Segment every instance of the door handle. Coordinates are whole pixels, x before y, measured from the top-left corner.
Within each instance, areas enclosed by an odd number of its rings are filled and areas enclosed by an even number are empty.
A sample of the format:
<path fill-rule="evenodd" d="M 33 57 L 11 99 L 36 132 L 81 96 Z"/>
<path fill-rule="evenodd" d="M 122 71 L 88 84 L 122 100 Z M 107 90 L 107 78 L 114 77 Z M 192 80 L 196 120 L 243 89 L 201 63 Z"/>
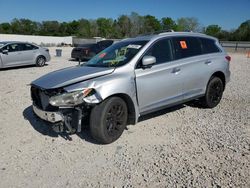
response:
<path fill-rule="evenodd" d="M 181 69 L 179 68 L 173 68 L 172 73 L 176 74 L 180 72 Z"/>
<path fill-rule="evenodd" d="M 213 62 L 211 60 L 207 60 L 206 62 L 205 60 L 205 64 L 209 65 L 210 64 Z"/>

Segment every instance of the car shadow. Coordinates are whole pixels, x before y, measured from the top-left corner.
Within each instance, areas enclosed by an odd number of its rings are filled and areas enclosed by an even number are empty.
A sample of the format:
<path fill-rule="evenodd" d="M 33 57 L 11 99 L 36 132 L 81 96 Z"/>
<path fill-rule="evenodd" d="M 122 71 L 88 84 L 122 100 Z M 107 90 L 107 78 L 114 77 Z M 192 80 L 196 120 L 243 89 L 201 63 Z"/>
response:
<path fill-rule="evenodd" d="M 153 112 L 145 115 L 143 115 L 140 117 L 139 118 L 138 122 L 146 121 L 146 120 L 154 118 L 160 116 L 173 112 L 177 110 L 179 110 L 186 107 L 186 105 L 184 104 L 179 104 L 181 105 L 177 105 L 172 107 L 165 108 L 158 111 Z"/>
<path fill-rule="evenodd" d="M 29 68 L 33 68 L 38 66 L 34 65 L 25 65 L 23 66 L 9 67 L 5 68 L 1 68 L 0 71 L 17 70 L 20 69 Z M 44 66 L 48 66 L 47 62 Z M 39 68 L 41 68 L 41 67 L 37 67 Z"/>
<path fill-rule="evenodd" d="M 65 139 L 70 141 L 72 140 L 71 135 L 72 137 L 72 134 L 56 132 L 52 127 L 52 125 L 36 117 L 37 116 L 33 113 L 32 106 L 30 106 L 25 109 L 24 108 L 23 115 L 24 119 L 28 120 L 30 124 L 36 131 L 45 136 L 54 137 L 61 137 Z M 199 103 L 198 105 L 196 101 L 192 101 L 187 103 L 178 105 L 171 107 L 165 108 L 161 110 L 144 115 L 139 118 L 138 122 L 142 122 L 147 120 L 173 112 L 179 110 L 188 106 L 196 108 L 200 108 Z M 76 133 L 77 137 L 78 136 L 82 139 L 88 142 L 99 145 L 101 143 L 99 143 L 91 137 L 90 132 L 88 127 L 84 127 L 81 133 Z"/>
<path fill-rule="evenodd" d="M 59 137 L 61 137 L 65 139 L 70 141 L 72 140 L 71 135 L 72 137 L 72 134 L 56 132 L 52 127 L 52 125 L 36 117 L 36 116 L 33 112 L 32 106 L 30 106 L 25 109 L 24 108 L 23 115 L 24 119 L 28 120 L 30 124 L 36 131 L 45 136 L 54 137 L 54 138 Z M 98 144 L 98 142 L 97 142 L 91 137 L 88 129 L 84 129 L 81 133 L 76 133 L 77 136 L 86 141 L 94 144 Z"/>
<path fill-rule="evenodd" d="M 193 100 L 185 103 L 185 105 L 193 108 L 205 109 L 205 107 L 203 106 L 201 101 L 197 99 L 198 100 Z"/>

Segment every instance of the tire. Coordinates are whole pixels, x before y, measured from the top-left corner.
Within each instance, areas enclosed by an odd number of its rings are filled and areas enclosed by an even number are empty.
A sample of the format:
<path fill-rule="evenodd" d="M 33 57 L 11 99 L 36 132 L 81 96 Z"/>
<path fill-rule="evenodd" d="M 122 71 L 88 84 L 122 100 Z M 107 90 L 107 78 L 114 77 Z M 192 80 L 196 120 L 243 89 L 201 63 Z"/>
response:
<path fill-rule="evenodd" d="M 45 57 L 41 56 L 39 56 L 38 58 L 37 56 L 36 65 L 39 67 L 43 67 L 45 65 L 46 61 Z"/>
<path fill-rule="evenodd" d="M 90 131 L 93 138 L 99 142 L 103 144 L 108 144 L 113 142 L 117 140 L 122 134 L 127 124 L 128 112 L 127 106 L 125 102 L 121 98 L 117 97 L 112 97 L 107 99 L 101 103 L 97 105 L 92 109 L 90 117 Z"/>
<path fill-rule="evenodd" d="M 208 83 L 205 95 L 201 100 L 202 104 L 203 107 L 208 108 L 213 108 L 217 106 L 219 104 L 223 94 L 224 88 L 224 86 L 222 80 L 218 77 L 211 77 L 211 78 Z"/>

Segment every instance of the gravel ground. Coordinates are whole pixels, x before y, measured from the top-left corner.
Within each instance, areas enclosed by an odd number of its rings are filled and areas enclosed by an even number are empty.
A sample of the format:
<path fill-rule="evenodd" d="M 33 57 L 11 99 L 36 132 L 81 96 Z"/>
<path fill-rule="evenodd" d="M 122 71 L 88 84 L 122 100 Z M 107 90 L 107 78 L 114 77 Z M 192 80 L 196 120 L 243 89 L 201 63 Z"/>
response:
<path fill-rule="evenodd" d="M 77 62 L 68 60 L 71 48 L 63 48 L 63 57 L 54 57 L 55 48 L 51 49 L 52 61 L 42 68 L 30 67 L 10 69 L 0 71 L 0 181 L 0 187 L 139 187 L 250 187 L 250 64 L 250 60 L 243 54 L 230 53 L 232 57 L 231 68 L 232 73 L 231 81 L 227 86 L 221 103 L 215 109 L 198 109 L 195 104 L 182 105 L 142 117 L 139 123 L 135 126 L 129 126 L 118 141 L 109 145 L 98 145 L 90 137 L 88 132 L 71 136 L 72 142 L 66 137 L 52 132 L 50 128 L 34 118 L 30 107 L 31 103 L 28 84 L 36 78 L 48 72 L 77 64 Z"/>

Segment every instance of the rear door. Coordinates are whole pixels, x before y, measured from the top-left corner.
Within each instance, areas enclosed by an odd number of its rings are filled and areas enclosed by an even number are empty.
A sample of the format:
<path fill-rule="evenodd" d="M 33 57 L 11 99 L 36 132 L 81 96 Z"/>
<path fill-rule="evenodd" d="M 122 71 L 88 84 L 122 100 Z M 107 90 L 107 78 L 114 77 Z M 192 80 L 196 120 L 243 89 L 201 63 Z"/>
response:
<path fill-rule="evenodd" d="M 161 39 L 153 44 L 152 47 L 142 56 L 146 56 L 148 55 L 156 57 L 156 63 L 150 68 L 142 68 L 142 62 L 140 61 L 137 66 L 135 71 L 136 79 L 137 93 L 139 105 L 139 109 L 141 114 L 155 110 L 160 107 L 177 102 L 182 100 L 181 92 L 182 82 L 183 82 L 181 70 L 179 68 L 179 63 L 173 62 L 172 43 L 170 38 L 164 38 L 166 39 Z"/>
<path fill-rule="evenodd" d="M 21 60 L 21 64 L 25 64 L 26 65 L 31 64 L 35 64 L 35 60 L 38 49 L 39 48 L 31 44 L 25 43 L 20 43 L 18 44 L 19 46 L 20 56 Z"/>
<path fill-rule="evenodd" d="M 182 91 L 184 99 L 186 99 L 201 95 L 205 93 L 205 89 L 208 75 L 209 73 L 207 65 L 211 62 L 210 61 L 209 57 L 202 54 L 202 47 L 199 38 L 195 37 L 190 37 L 186 36 L 188 37 L 174 37 L 173 40 L 175 52 L 175 59 L 179 62 L 182 73 L 183 84 Z"/>

